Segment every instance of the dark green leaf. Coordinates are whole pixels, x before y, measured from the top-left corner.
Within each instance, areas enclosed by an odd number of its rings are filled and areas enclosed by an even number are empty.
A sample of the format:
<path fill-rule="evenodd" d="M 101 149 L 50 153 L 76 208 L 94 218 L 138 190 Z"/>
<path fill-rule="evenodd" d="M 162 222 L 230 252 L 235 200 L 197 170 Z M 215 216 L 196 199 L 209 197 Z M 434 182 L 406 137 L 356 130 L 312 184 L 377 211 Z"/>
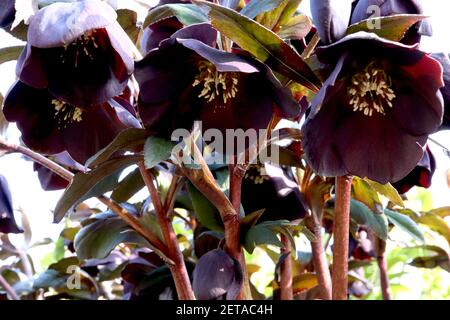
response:
<path fill-rule="evenodd" d="M 0 64 L 10 61 L 17 60 L 19 57 L 24 48 L 24 46 L 14 46 L 10 47 L 0 48 Z"/>
<path fill-rule="evenodd" d="M 170 158 L 173 149 L 175 145 L 175 143 L 171 141 L 158 137 L 152 136 L 147 139 L 145 143 L 144 150 L 144 156 L 145 166 L 148 170 L 152 168 L 161 162 Z"/>
<path fill-rule="evenodd" d="M 417 224 L 409 217 L 400 213 L 386 209 L 384 210 L 385 214 L 390 222 L 401 229 L 406 232 L 412 237 L 418 241 L 423 242 L 425 242 L 425 240 L 422 232 Z"/>
<path fill-rule="evenodd" d="M 347 34 L 351 34 L 362 31 L 374 33 L 381 37 L 394 41 L 400 41 L 404 36 L 407 31 L 415 24 L 429 17 L 422 15 L 402 14 L 395 15 L 380 17 L 372 18 L 365 20 L 359 22 L 350 26 L 347 30 Z M 381 28 L 372 28 L 379 24 Z"/>
<path fill-rule="evenodd" d="M 148 242 L 127 225 L 120 217 L 111 217 L 104 219 L 100 219 L 82 228 L 75 237 L 74 245 L 77 255 L 80 259 L 105 259 L 116 246 L 122 243 L 128 243 L 137 244 L 145 246 L 149 246 Z"/>
<path fill-rule="evenodd" d="M 85 200 L 112 190 L 117 184 L 120 173 L 123 169 L 142 160 L 142 156 L 124 156 L 120 158 L 110 160 L 103 163 L 95 169 L 87 173 L 80 173 L 76 174 L 73 180 L 60 199 L 57 204 L 54 213 L 54 221 L 58 222 L 75 206 Z"/>
<path fill-rule="evenodd" d="M 386 219 L 384 215 L 375 213 L 371 210 L 363 203 L 359 201 L 352 199 L 350 207 L 351 218 L 360 225 L 364 225 L 375 233 L 380 239 L 385 240 L 387 239 L 387 232 L 388 232 Z"/>
<path fill-rule="evenodd" d="M 157 23 L 157 22 L 168 18 L 175 17 L 183 24 L 187 26 L 192 24 L 201 23 L 209 21 L 207 15 L 198 6 L 191 4 L 167 4 L 160 6 L 156 7 L 149 12 L 144 22 L 143 27 L 145 28 L 152 24 Z"/>
<path fill-rule="evenodd" d="M 266 12 L 278 7 L 281 3 L 285 1 L 286 0 L 252 0 L 239 12 L 243 15 L 251 19 L 255 18 L 255 17 L 264 12 Z"/>
<path fill-rule="evenodd" d="M 88 160 L 86 164 L 89 167 L 95 167 L 106 161 L 110 158 L 117 152 L 133 151 L 137 146 L 144 145 L 145 141 L 148 136 L 147 130 L 142 129 L 134 128 L 130 128 L 122 131 L 117 136 L 111 143 Z"/>
<path fill-rule="evenodd" d="M 195 215 L 199 222 L 203 225 L 209 229 L 214 231 L 223 232 L 223 223 L 221 219 L 218 211 L 215 207 L 201 192 L 196 189 L 197 188 L 190 183 L 188 185 L 188 189 L 191 200 L 194 210 Z"/>
<path fill-rule="evenodd" d="M 137 168 L 126 176 L 117 186 L 113 191 L 111 198 L 115 201 L 119 203 L 128 201 L 128 200 L 143 188 L 144 188 L 145 184 L 143 180 L 139 169 Z"/>
<path fill-rule="evenodd" d="M 256 246 L 261 245 L 273 245 L 281 248 L 283 245 L 277 236 L 277 232 L 272 230 L 264 225 L 260 224 L 254 226 L 247 231 L 244 238 L 244 248 L 251 254 L 252 254 Z"/>
<path fill-rule="evenodd" d="M 278 35 L 254 21 L 234 11 L 209 2 L 194 0 L 194 2 L 210 8 L 209 16 L 211 17 L 213 26 L 218 30 L 237 44 L 263 62 L 268 64 L 272 69 L 314 91 L 318 91 L 321 84 L 314 73 L 295 50 L 281 39 Z"/>

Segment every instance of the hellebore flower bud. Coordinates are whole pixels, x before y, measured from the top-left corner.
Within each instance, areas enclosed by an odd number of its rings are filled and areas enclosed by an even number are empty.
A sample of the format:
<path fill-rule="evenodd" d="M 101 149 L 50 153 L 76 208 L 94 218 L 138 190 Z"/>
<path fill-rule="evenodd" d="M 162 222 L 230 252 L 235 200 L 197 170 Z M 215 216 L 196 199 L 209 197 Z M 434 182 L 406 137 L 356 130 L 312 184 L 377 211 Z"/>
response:
<path fill-rule="evenodd" d="M 11 194 L 10 191 L 9 186 L 6 179 L 3 175 L 0 175 L 0 233 L 22 233 L 23 231 L 18 227 L 14 218 Z"/>
<path fill-rule="evenodd" d="M 242 269 L 241 268 L 239 262 L 229 256 L 226 252 L 221 249 L 216 249 L 202 256 L 197 263 L 193 273 L 193 288 L 196 298 L 200 300 L 231 300 L 235 299 L 242 285 L 243 279 Z"/>

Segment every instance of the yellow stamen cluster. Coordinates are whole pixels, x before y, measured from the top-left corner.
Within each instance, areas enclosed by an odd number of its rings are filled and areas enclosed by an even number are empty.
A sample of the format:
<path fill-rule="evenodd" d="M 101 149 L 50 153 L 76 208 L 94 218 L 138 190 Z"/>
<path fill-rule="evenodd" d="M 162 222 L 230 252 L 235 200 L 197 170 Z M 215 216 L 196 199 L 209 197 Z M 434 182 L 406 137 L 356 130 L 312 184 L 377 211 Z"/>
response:
<path fill-rule="evenodd" d="M 391 80 L 384 70 L 375 67 L 373 63 L 371 63 L 361 72 L 352 77 L 350 86 L 349 86 L 347 91 L 350 97 L 350 104 L 355 112 L 362 111 L 367 116 L 372 116 L 374 111 L 375 111 L 385 116 L 385 108 L 388 107 L 392 108 L 393 104 L 392 101 L 396 96 L 391 86 L 392 85 Z"/>
<path fill-rule="evenodd" d="M 199 72 L 196 76 L 192 86 L 196 87 L 203 84 L 203 88 L 198 97 L 206 99 L 210 103 L 221 97 L 224 105 L 230 100 L 234 98 L 238 91 L 237 84 L 238 86 L 238 79 L 235 72 L 219 72 L 212 63 L 202 61 L 199 65 Z"/>
<path fill-rule="evenodd" d="M 54 117 L 57 121 L 58 126 L 59 130 L 68 126 L 66 125 L 74 122 L 82 122 L 82 115 L 83 111 L 79 108 L 70 105 L 57 99 L 53 99 L 52 104 L 55 109 L 55 113 Z"/>
<path fill-rule="evenodd" d="M 98 48 L 98 44 L 96 43 L 96 39 L 94 35 L 97 30 L 92 30 L 82 35 L 72 42 L 63 46 L 65 53 L 61 54 L 61 58 L 65 61 L 65 57 L 67 50 L 75 49 L 75 55 L 74 60 L 75 66 L 77 66 L 80 53 L 83 54 L 90 59 L 93 60 L 93 54 L 89 51 L 88 47 L 91 43 L 96 50 Z"/>
<path fill-rule="evenodd" d="M 269 177 L 265 174 L 265 170 L 263 166 L 261 165 L 256 165 L 248 169 L 245 175 L 245 179 L 251 180 L 256 184 L 263 184 L 264 182 L 269 180 Z"/>

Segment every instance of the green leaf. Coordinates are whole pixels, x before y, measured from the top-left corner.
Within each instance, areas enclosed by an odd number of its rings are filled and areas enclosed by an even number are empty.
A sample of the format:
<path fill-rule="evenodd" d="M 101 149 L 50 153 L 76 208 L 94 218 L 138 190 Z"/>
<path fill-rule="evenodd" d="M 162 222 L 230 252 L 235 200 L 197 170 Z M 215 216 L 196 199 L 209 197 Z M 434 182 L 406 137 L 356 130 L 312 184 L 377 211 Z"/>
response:
<path fill-rule="evenodd" d="M 255 17 L 264 12 L 266 12 L 276 8 L 282 4 L 285 0 L 251 0 L 239 13 L 251 19 L 255 18 Z"/>
<path fill-rule="evenodd" d="M 120 9 L 116 11 L 118 16 L 117 20 L 118 22 L 127 34 L 133 43 L 137 43 L 141 29 L 142 28 L 138 27 L 137 22 L 138 17 L 137 12 L 134 11 L 129 9 Z"/>
<path fill-rule="evenodd" d="M 429 213 L 424 213 L 418 220 L 417 222 L 427 225 L 430 229 L 438 233 L 444 237 L 450 245 L 450 227 L 445 220 L 441 217 L 435 214 Z"/>
<path fill-rule="evenodd" d="M 110 198 L 119 203 L 128 201 L 128 200 L 143 188 L 146 187 L 139 169 L 137 168 L 126 176 L 117 186 L 113 191 Z"/>
<path fill-rule="evenodd" d="M 198 6 L 191 4 L 167 4 L 160 6 L 153 8 L 155 9 L 150 10 L 143 24 L 143 28 L 145 28 L 152 24 L 156 23 L 167 18 L 176 17 L 183 25 L 187 26 L 193 24 L 201 23 L 209 21 L 208 16 Z"/>
<path fill-rule="evenodd" d="M 400 41 L 411 27 L 418 22 L 419 22 L 429 17 L 423 15 L 401 14 L 395 15 L 372 18 L 365 20 L 359 22 L 350 26 L 347 30 L 347 34 L 351 34 L 362 31 L 374 33 L 383 38 L 394 41 Z M 382 27 L 379 28 L 372 28 L 378 24 Z"/>
<path fill-rule="evenodd" d="M 108 160 L 117 152 L 133 151 L 138 146 L 144 145 L 146 139 L 149 135 L 147 131 L 143 129 L 134 128 L 130 128 L 124 130 L 118 134 L 114 140 L 107 146 L 101 150 L 87 161 L 86 166 L 91 167 L 95 167 Z"/>
<path fill-rule="evenodd" d="M 236 43 L 243 49 L 249 52 L 261 61 L 265 63 L 274 70 L 314 91 L 318 91 L 321 85 L 320 81 L 298 53 L 275 33 L 256 22 L 234 11 L 209 2 L 194 0 L 195 3 L 205 6 L 210 8 L 209 15 L 211 17 L 213 26 L 227 37 Z"/>
<path fill-rule="evenodd" d="M 301 1 L 302 0 L 285 0 L 280 3 L 281 4 L 269 12 L 264 13 L 259 15 L 256 19 L 260 24 L 275 32 L 279 31 L 295 13 L 297 10 Z"/>
<path fill-rule="evenodd" d="M 144 148 L 144 158 L 145 166 L 148 170 L 152 168 L 161 162 L 170 158 L 173 149 L 176 143 L 159 137 L 151 136 L 146 140 Z"/>
<path fill-rule="evenodd" d="M 223 223 L 219 213 L 215 206 L 199 191 L 198 191 L 196 187 L 190 183 L 188 183 L 188 190 L 191 200 L 195 215 L 199 222 L 206 227 L 211 230 L 219 232 L 223 232 L 224 230 Z"/>
<path fill-rule="evenodd" d="M 252 254 L 256 246 L 261 245 L 273 245 L 281 248 L 283 245 L 279 239 L 276 232 L 270 228 L 267 227 L 263 224 L 258 224 L 249 229 L 245 235 L 244 242 L 244 248 L 251 254 Z"/>
<path fill-rule="evenodd" d="M 379 213 L 383 213 L 383 207 L 382 203 L 379 198 L 378 194 L 372 187 L 368 182 L 358 177 L 354 177 L 352 181 L 352 198 L 359 201 L 363 203 L 373 211 Z"/>
<path fill-rule="evenodd" d="M 307 16 L 303 14 L 298 15 L 293 17 L 284 25 L 282 27 L 277 33 L 281 38 L 286 39 L 296 39 L 300 40 L 306 37 L 311 30 L 312 26 L 312 22 Z"/>
<path fill-rule="evenodd" d="M 387 222 L 384 215 L 375 213 L 371 210 L 363 203 L 354 199 L 351 199 L 350 210 L 351 217 L 357 224 L 365 226 L 373 231 L 379 238 L 383 240 L 387 240 L 387 232 L 388 234 Z"/>
<path fill-rule="evenodd" d="M 450 216 L 450 207 L 443 207 L 441 208 L 437 208 L 430 211 L 429 210 L 429 214 L 431 214 L 439 216 L 442 218 L 444 218 Z"/>
<path fill-rule="evenodd" d="M 78 259 L 105 259 L 116 246 L 122 243 L 128 243 L 149 246 L 148 242 L 135 231 L 128 226 L 121 218 L 114 216 L 101 219 L 87 225 L 80 230 L 75 237 L 74 244 Z"/>
<path fill-rule="evenodd" d="M 397 190 L 393 187 L 390 183 L 383 185 L 377 182 L 373 181 L 369 179 L 364 179 L 372 188 L 374 190 L 380 194 L 384 196 L 392 202 L 392 203 L 401 207 L 405 206 L 403 201 Z"/>
<path fill-rule="evenodd" d="M 17 60 L 19 57 L 24 48 L 24 46 L 14 46 L 10 47 L 0 48 L 0 64 L 10 61 Z"/>
<path fill-rule="evenodd" d="M 86 173 L 79 173 L 75 175 L 72 182 L 62 195 L 57 204 L 54 213 L 54 222 L 60 222 L 65 215 L 75 206 L 85 200 L 112 190 L 117 184 L 120 173 L 123 169 L 142 160 L 142 156 L 132 155 L 134 156 L 124 156 L 120 158 L 112 159 L 103 163 L 95 169 Z"/>
<path fill-rule="evenodd" d="M 424 236 L 418 225 L 409 217 L 400 213 L 386 209 L 384 210 L 385 214 L 390 222 L 401 229 L 406 232 L 412 237 L 418 241 L 424 243 L 425 241 Z"/>

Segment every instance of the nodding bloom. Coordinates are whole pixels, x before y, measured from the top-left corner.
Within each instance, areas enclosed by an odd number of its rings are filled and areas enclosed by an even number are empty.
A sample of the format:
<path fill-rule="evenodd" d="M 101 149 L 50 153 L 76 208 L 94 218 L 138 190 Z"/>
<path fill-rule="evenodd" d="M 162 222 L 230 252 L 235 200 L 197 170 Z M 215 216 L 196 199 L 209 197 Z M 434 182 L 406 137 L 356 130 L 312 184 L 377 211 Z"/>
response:
<path fill-rule="evenodd" d="M 143 60 L 137 62 L 135 75 L 141 89 L 138 105 L 138 111 L 146 128 L 169 138 L 174 130 L 180 128 L 191 129 L 194 120 L 200 120 L 204 129 L 213 128 L 223 132 L 227 129 L 265 129 L 274 114 L 288 118 L 298 116 L 300 108 L 288 89 L 282 86 L 268 67 L 254 59 L 245 56 L 222 51 L 216 48 L 217 31 L 208 24 L 197 24 L 182 29 L 160 44 L 158 48 L 150 51 Z"/>
<path fill-rule="evenodd" d="M 182 28 L 183 28 L 183 24 L 175 17 L 172 17 L 160 20 L 144 29 L 141 42 L 141 51 L 146 54 L 159 46 L 160 42 L 170 37 L 174 33 Z M 160 6 L 170 4 L 176 4 L 189 3 L 189 0 L 160 0 L 158 4 L 150 10 L 151 10 Z"/>
<path fill-rule="evenodd" d="M 222 249 L 215 249 L 203 255 L 197 263 L 193 272 L 193 290 L 197 299 L 202 300 L 231 300 L 235 299 L 242 285 L 243 279 L 242 269 L 238 261 L 232 258 Z"/>
<path fill-rule="evenodd" d="M 298 186 L 293 177 L 293 174 L 287 169 L 268 164 L 263 165 L 256 165 L 250 166 L 245 175 L 242 184 L 242 189 L 241 200 L 244 211 L 248 214 L 264 209 L 264 211 L 259 221 L 264 221 L 287 220 L 292 221 L 304 218 L 307 213 L 304 202 L 304 197 L 300 192 Z"/>
<path fill-rule="evenodd" d="M 17 225 L 14 216 L 14 212 L 12 203 L 12 199 L 8 183 L 5 177 L 0 174 L 0 233 L 22 233 L 23 231 Z"/>
<path fill-rule="evenodd" d="M 372 33 L 360 32 L 347 36 L 334 44 L 316 49 L 320 60 L 335 68 L 312 103 L 311 111 L 302 129 L 304 134 L 303 149 L 307 161 L 316 173 L 325 176 L 341 176 L 349 174 L 368 178 L 381 183 L 395 182 L 405 177 L 417 164 L 423 156 L 424 148 L 429 134 L 434 133 L 442 123 L 443 113 L 443 100 L 440 90 L 443 86 L 441 64 L 426 53 L 417 50 L 417 46 L 409 46 L 381 38 Z"/>
<path fill-rule="evenodd" d="M 450 130 L 450 60 L 449 55 L 442 53 L 438 53 L 436 54 L 432 54 L 432 57 L 438 60 L 441 64 L 443 68 L 443 77 L 445 86 L 441 90 L 444 100 L 444 114 L 442 126 L 441 125 L 440 130 Z"/>
<path fill-rule="evenodd" d="M 18 77 L 23 83 L 38 89 L 48 88 L 49 92 L 55 97 L 86 110 L 93 106 L 100 104 L 122 93 L 134 69 L 133 48 L 128 37 L 116 20 L 117 14 L 106 2 L 98 0 L 86 0 L 69 3 L 54 3 L 41 9 L 30 19 L 27 44 L 18 61 L 16 72 Z"/>
<path fill-rule="evenodd" d="M 18 127 L 22 134 L 22 139 L 27 146 L 37 152 L 51 155 L 67 151 L 73 159 L 82 164 L 93 155 L 110 143 L 122 130 L 131 127 L 140 127 L 139 123 L 135 116 L 133 108 L 125 100 L 120 98 L 110 99 L 89 110 L 84 110 L 80 108 L 53 96 L 47 89 L 37 89 L 29 86 L 19 80 L 10 90 L 5 99 L 3 111 L 7 121 L 16 122 Z"/>
<path fill-rule="evenodd" d="M 404 178 L 397 182 L 393 183 L 393 185 L 397 190 L 401 194 L 405 193 L 415 186 L 417 186 L 425 188 L 429 188 L 431 185 L 433 176 L 436 169 L 436 160 L 429 147 L 427 146 L 422 158 L 413 170 Z"/>
<path fill-rule="evenodd" d="M 34 161 L 33 170 L 37 173 L 40 184 L 43 190 L 50 191 L 64 189 L 69 185 L 69 182 L 45 167 Z M 67 151 L 63 152 L 49 156 L 50 159 L 74 173 L 81 172 L 87 169 L 74 160 L 72 158 Z"/>

